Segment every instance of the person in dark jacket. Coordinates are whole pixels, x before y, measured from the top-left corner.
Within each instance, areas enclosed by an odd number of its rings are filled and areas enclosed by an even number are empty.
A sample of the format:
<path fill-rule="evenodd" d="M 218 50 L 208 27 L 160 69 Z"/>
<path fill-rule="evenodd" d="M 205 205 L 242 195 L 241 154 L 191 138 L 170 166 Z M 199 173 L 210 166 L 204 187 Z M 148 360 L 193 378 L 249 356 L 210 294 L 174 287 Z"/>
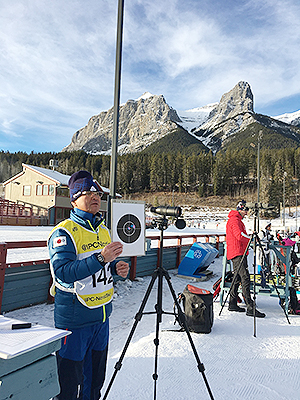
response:
<path fill-rule="evenodd" d="M 259 237 L 260 243 L 262 247 L 262 250 L 259 246 L 258 259 L 260 268 L 261 282 L 261 286 L 264 287 L 266 286 L 266 281 L 271 271 L 271 251 L 269 246 L 272 240 L 274 240 L 274 236 L 271 232 L 271 222 L 268 222 L 266 226 L 265 225 L 265 230 L 261 230 Z"/>
<path fill-rule="evenodd" d="M 227 259 L 232 262 L 234 272 L 239 271 L 231 288 L 228 311 L 244 312 L 246 310 L 242 307 L 238 306 L 237 302 L 239 285 L 241 284 L 242 288 L 242 292 L 247 308 L 246 316 L 254 316 L 254 306 L 250 291 L 250 276 L 247 262 L 247 258 L 246 254 L 241 265 L 241 262 L 244 254 L 247 248 L 250 238 L 247 233 L 245 226 L 242 220 L 247 214 L 250 208 L 246 207 L 246 202 L 243 200 L 237 204 L 237 209 L 229 212 L 228 219 L 226 226 Z M 265 314 L 260 312 L 256 308 L 255 312 L 255 316 L 261 318 L 265 317 Z"/>
<path fill-rule="evenodd" d="M 51 269 L 54 284 L 51 289 L 55 297 L 54 319 L 56 328 L 68 330 L 73 332 L 62 340 L 61 349 L 56 353 L 60 388 L 60 392 L 53 400 L 99 400 L 105 377 L 109 336 L 109 317 L 112 311 L 113 283 L 113 274 L 117 274 L 124 278 L 128 275 L 129 267 L 128 263 L 121 261 L 116 262 L 116 258 L 122 254 L 122 244 L 118 242 L 111 242 L 110 235 L 99 214 L 101 197 L 104 192 L 88 171 L 80 171 L 73 174 L 69 180 L 70 197 L 73 208 L 69 218 L 58 224 L 51 232 L 48 241 Z"/>

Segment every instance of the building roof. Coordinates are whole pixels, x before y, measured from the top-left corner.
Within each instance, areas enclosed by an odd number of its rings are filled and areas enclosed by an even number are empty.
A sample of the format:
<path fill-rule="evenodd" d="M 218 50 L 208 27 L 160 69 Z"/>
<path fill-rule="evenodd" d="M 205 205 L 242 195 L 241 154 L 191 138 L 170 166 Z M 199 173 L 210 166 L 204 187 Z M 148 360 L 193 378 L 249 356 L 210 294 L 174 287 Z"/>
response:
<path fill-rule="evenodd" d="M 44 168 L 35 166 L 29 165 L 22 163 L 23 171 L 12 177 L 3 183 L 4 186 L 18 178 L 22 175 L 23 175 L 26 169 L 30 169 L 30 170 L 34 171 L 42 176 L 46 177 L 50 179 L 55 183 L 61 185 L 68 185 L 68 181 L 70 177 L 69 175 L 66 175 L 59 172 Z"/>
<path fill-rule="evenodd" d="M 22 165 L 24 169 L 28 168 L 54 181 L 59 184 L 66 185 L 67 187 L 70 176 L 68 175 L 63 174 L 54 170 L 52 170 L 45 168 L 28 165 L 23 163 Z"/>

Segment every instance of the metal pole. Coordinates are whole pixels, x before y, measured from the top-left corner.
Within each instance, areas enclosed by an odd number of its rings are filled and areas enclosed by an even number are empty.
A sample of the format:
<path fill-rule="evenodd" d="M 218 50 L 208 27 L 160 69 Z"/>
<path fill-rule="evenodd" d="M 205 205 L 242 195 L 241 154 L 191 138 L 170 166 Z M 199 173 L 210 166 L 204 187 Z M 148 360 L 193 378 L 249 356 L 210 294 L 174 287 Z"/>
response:
<path fill-rule="evenodd" d="M 259 232 L 259 221 L 260 199 L 260 140 L 262 135 L 262 131 L 260 131 L 258 135 L 257 155 L 257 195 L 258 211 L 257 218 L 258 216 L 257 223 L 257 232 Z"/>
<path fill-rule="evenodd" d="M 116 196 L 116 183 L 117 161 L 118 134 L 119 116 L 120 93 L 121 75 L 122 46 L 123 26 L 124 0 L 118 0 L 118 10 L 117 33 L 116 54 L 115 77 L 114 104 L 113 127 L 112 150 L 111 154 L 110 175 L 110 193 L 108 201 L 108 219 L 107 223 L 110 228 L 111 222 L 111 199 L 114 199 Z"/>
<path fill-rule="evenodd" d="M 284 234 L 285 232 L 285 224 L 286 226 L 285 221 L 285 179 L 287 174 L 288 173 L 284 172 L 283 177 L 283 218 Z"/>
<path fill-rule="evenodd" d="M 297 208 L 298 204 L 297 203 L 298 189 L 296 189 L 296 227 L 295 231 L 298 231 L 297 225 L 298 227 L 297 220 Z"/>
<path fill-rule="evenodd" d="M 285 230 L 285 176 L 284 174 L 283 183 L 283 220 L 284 232 Z"/>
<path fill-rule="evenodd" d="M 256 236 L 259 231 L 259 227 L 260 205 L 260 140 L 262 136 L 262 131 L 259 131 L 258 135 L 257 154 L 257 207 L 255 211 L 254 224 L 254 246 L 253 244 L 254 249 L 253 272 L 253 301 L 254 317 L 253 322 L 254 320 L 254 331 L 253 336 L 256 337 L 256 280 L 257 258 L 257 236 Z"/>

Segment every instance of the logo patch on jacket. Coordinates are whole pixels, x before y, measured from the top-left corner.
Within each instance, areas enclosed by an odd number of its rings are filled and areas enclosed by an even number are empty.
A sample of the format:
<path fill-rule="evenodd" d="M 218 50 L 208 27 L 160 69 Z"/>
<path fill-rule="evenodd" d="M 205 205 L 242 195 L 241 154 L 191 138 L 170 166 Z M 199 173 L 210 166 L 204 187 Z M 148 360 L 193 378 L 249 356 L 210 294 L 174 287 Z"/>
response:
<path fill-rule="evenodd" d="M 66 236 L 60 236 L 56 238 L 53 241 L 53 248 L 54 248 L 67 245 L 67 240 Z"/>

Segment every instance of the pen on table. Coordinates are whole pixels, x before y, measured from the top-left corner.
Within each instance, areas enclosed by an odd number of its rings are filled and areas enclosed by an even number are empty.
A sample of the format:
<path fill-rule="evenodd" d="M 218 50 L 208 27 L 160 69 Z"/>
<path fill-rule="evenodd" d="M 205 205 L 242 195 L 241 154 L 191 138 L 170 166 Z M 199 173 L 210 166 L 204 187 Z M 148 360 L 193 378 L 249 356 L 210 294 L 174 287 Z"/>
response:
<path fill-rule="evenodd" d="M 13 330 L 20 329 L 24 329 L 31 328 L 32 324 L 30 323 L 14 323 L 13 322 L 12 327 L 11 329 Z"/>
<path fill-rule="evenodd" d="M 9 324 L 2 326 L 0 324 L 0 330 L 11 330 L 26 329 L 31 328 L 31 327 L 36 324 L 28 323 L 11 323 L 13 324 Z"/>

